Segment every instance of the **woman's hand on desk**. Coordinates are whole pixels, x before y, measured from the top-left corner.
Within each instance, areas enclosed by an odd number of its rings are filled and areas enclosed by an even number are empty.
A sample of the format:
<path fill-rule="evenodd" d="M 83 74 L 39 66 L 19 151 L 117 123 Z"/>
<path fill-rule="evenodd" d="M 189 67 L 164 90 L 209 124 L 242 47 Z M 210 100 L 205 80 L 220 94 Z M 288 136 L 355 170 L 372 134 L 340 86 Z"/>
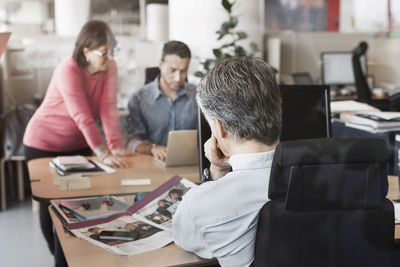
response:
<path fill-rule="evenodd" d="M 112 167 L 121 168 L 128 168 L 132 166 L 132 162 L 129 161 L 129 160 L 119 156 L 111 155 L 113 154 L 109 154 L 101 160 L 103 163 Z"/>
<path fill-rule="evenodd" d="M 121 157 L 122 156 L 126 156 L 131 155 L 136 153 L 126 150 L 122 148 L 117 148 L 110 152 L 106 145 L 105 144 L 101 144 L 93 150 L 96 155 L 103 163 L 112 167 L 121 168 L 127 168 L 132 166 L 132 163 L 128 160 Z"/>

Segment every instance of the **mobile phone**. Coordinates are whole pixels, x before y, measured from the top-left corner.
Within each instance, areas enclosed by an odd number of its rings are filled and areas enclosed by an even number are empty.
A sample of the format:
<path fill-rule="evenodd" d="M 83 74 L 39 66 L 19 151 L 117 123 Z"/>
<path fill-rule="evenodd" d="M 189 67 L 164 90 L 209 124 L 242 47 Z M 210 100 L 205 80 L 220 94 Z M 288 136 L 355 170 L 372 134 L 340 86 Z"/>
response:
<path fill-rule="evenodd" d="M 138 234 L 136 232 L 120 231 L 112 231 L 104 230 L 99 233 L 99 239 L 114 240 L 124 240 L 131 241 L 135 240 Z"/>

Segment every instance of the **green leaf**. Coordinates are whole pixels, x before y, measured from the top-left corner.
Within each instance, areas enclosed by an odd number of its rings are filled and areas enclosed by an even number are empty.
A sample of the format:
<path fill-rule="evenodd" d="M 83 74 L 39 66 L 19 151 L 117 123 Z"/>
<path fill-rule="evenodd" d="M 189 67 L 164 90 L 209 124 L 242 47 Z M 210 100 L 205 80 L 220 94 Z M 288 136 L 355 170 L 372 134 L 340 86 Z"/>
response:
<path fill-rule="evenodd" d="M 227 12 L 230 13 L 231 13 L 231 8 L 232 10 L 233 3 L 231 3 L 227 0 L 223 0 L 221 1 L 222 5 Z"/>
<path fill-rule="evenodd" d="M 246 52 L 243 48 L 244 47 L 238 46 L 236 47 L 234 52 L 236 56 L 246 56 L 247 53 Z"/>
<path fill-rule="evenodd" d="M 255 42 L 251 42 L 250 45 L 250 49 L 253 53 L 257 51 L 258 51 L 258 46 Z"/>
<path fill-rule="evenodd" d="M 229 20 L 230 20 L 230 24 L 231 28 L 235 28 L 237 26 L 238 22 L 238 18 L 236 17 L 231 16 Z"/>
<path fill-rule="evenodd" d="M 246 39 L 247 38 L 247 34 L 246 33 L 242 31 L 240 31 L 236 32 L 236 33 L 238 37 L 238 40 Z"/>
<path fill-rule="evenodd" d="M 235 42 L 230 42 L 232 43 L 227 43 L 221 46 L 220 49 L 230 47 L 235 45 Z"/>
<path fill-rule="evenodd" d="M 219 31 L 215 32 L 218 34 L 217 40 L 221 40 L 225 35 L 226 34 L 221 34 L 221 32 Z"/>
<path fill-rule="evenodd" d="M 203 78 L 205 74 L 204 73 L 200 71 L 196 71 L 194 74 L 195 77 Z"/>
<path fill-rule="evenodd" d="M 213 53 L 214 55 L 217 59 L 221 57 L 222 55 L 222 51 L 219 49 L 213 49 Z"/>
<path fill-rule="evenodd" d="M 208 60 L 204 62 L 203 65 L 204 69 L 208 71 L 210 67 L 210 61 Z"/>
<path fill-rule="evenodd" d="M 231 26 L 230 22 L 225 22 L 221 25 L 220 32 L 224 34 L 228 33 L 231 28 Z"/>

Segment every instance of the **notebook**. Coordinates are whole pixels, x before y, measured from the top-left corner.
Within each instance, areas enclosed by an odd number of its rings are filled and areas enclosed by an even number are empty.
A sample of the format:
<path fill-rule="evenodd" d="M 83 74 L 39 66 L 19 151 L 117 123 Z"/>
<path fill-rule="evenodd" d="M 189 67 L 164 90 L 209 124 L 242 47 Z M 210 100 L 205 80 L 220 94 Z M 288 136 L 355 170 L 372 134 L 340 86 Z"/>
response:
<path fill-rule="evenodd" d="M 176 131 L 170 131 L 168 136 L 167 151 L 167 155 L 165 161 L 159 160 L 161 159 L 154 158 L 155 161 L 165 167 L 177 166 L 192 165 L 197 165 L 199 160 L 198 149 L 197 134 L 197 130 L 180 130 Z"/>

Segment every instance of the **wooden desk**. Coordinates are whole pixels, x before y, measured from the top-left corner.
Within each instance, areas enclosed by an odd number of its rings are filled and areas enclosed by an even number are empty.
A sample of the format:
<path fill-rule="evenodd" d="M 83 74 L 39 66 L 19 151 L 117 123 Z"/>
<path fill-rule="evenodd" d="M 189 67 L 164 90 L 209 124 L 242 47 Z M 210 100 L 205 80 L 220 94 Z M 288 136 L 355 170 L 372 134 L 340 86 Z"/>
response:
<path fill-rule="evenodd" d="M 70 267 L 79 266 L 97 267 L 100 266 L 119 266 L 123 267 L 130 266 L 153 266 L 157 267 L 166 266 L 209 266 L 215 264 L 216 260 L 207 260 L 199 258 L 195 254 L 187 252 L 172 244 L 162 248 L 126 258 L 111 253 L 102 248 L 75 237 L 65 232 L 59 219 L 50 207 L 50 213 L 68 263 Z M 154 181 L 157 185 L 153 184 L 151 190 L 175 174 L 190 178 L 195 182 L 198 177 L 197 167 L 193 166 L 180 168 L 172 168 L 164 169 L 152 162 L 151 157 L 143 156 L 138 156 L 133 158 L 136 164 L 134 168 L 125 170 L 119 170 L 115 175 L 103 175 L 106 177 L 96 176 L 91 177 L 92 183 L 92 190 L 95 189 L 97 193 L 87 191 L 91 190 L 81 190 L 62 192 L 52 184 L 52 178 L 55 174 L 48 166 L 48 162 L 52 159 L 40 159 L 31 161 L 28 165 L 32 181 L 39 178 L 41 182 L 32 182 L 32 186 L 35 186 L 35 193 L 37 198 L 44 199 L 48 199 L 53 197 L 58 198 L 65 196 L 84 196 L 84 194 L 93 195 L 108 189 L 113 190 L 116 192 L 132 193 L 143 187 L 133 187 L 126 192 L 124 188 L 118 191 L 119 181 L 124 178 L 131 178 L 155 177 L 157 174 L 161 176 Z M 400 199 L 399 180 L 397 176 L 388 176 L 389 188 L 388 199 Z M 400 240 L 400 225 L 395 225 L 395 239 Z M 187 175 L 183 175 L 179 171 L 184 171 Z M 114 179 L 118 182 L 113 182 L 107 181 Z M 48 192 L 55 189 L 57 192 Z M 143 191 L 149 191 L 146 187 Z M 193 176 L 189 176 L 190 172 Z M 123 176 L 129 174 L 128 177 Z"/>
<path fill-rule="evenodd" d="M 150 192 L 165 182 L 170 178 L 176 175 L 186 178 L 196 183 L 200 183 L 199 176 L 199 168 L 197 165 L 165 168 L 155 163 L 152 157 L 147 155 L 138 155 L 131 158 L 134 167 L 127 169 L 117 169 L 117 172 L 113 174 L 95 175 L 89 177 L 91 181 L 91 188 L 87 189 L 66 191 L 61 191 L 53 182 L 53 178 L 58 175 L 53 169 L 49 167 L 49 162 L 54 158 L 41 158 L 32 160 L 28 162 L 28 168 L 31 181 L 32 194 L 33 198 L 39 201 L 43 201 L 62 198 L 71 198 L 87 196 L 106 195 L 106 194 L 115 195 L 127 194 L 143 192 Z M 121 186 L 121 179 L 134 179 L 151 178 L 151 185 L 143 186 Z"/>
<path fill-rule="evenodd" d="M 51 207 L 49 207 L 51 217 L 64 252 L 67 262 L 70 267 L 79 267 L 83 266 L 88 267 L 95 267 L 104 266 L 111 267 L 115 266 L 122 267 L 147 267 L 178 266 L 213 266 L 217 263 L 215 259 L 210 260 L 202 259 L 192 253 L 185 251 L 173 244 L 167 246 L 159 249 L 143 253 L 127 258 L 114 254 L 100 247 L 96 246 L 65 232 L 60 220 L 54 212 Z"/>
<path fill-rule="evenodd" d="M 58 187 L 53 184 L 53 178 L 57 175 L 54 170 L 49 167 L 49 163 L 53 158 L 46 158 L 36 159 L 29 162 L 28 166 L 31 182 L 33 198 L 42 201 L 63 198 L 91 196 L 109 194 L 115 195 L 136 193 L 139 192 L 150 192 L 173 176 L 177 174 L 190 180 L 197 183 L 199 182 L 199 173 L 198 166 L 191 166 L 167 168 L 162 167 L 153 161 L 152 156 L 141 155 L 130 158 L 134 165 L 131 169 L 118 169 L 116 173 L 112 174 L 98 175 L 90 176 L 91 184 L 91 188 L 82 190 L 60 191 Z M 207 260 L 199 258 L 195 254 L 182 250 L 174 244 L 155 250 L 127 258 L 116 255 L 103 249 L 71 235 L 65 232 L 60 220 L 50 207 L 50 213 L 66 258 L 69 266 L 96 266 L 122 266 L 206 266 L 215 264 L 216 260 Z M 151 186 L 126 186 L 122 187 L 120 183 L 122 179 L 134 179 L 137 178 L 151 178 Z"/>
<path fill-rule="evenodd" d="M 400 199 L 399 182 L 399 178 L 396 176 L 388 176 L 389 186 L 389 188 L 387 198 L 391 200 Z M 400 225 L 395 225 L 395 239 L 397 243 L 400 243 Z"/>

